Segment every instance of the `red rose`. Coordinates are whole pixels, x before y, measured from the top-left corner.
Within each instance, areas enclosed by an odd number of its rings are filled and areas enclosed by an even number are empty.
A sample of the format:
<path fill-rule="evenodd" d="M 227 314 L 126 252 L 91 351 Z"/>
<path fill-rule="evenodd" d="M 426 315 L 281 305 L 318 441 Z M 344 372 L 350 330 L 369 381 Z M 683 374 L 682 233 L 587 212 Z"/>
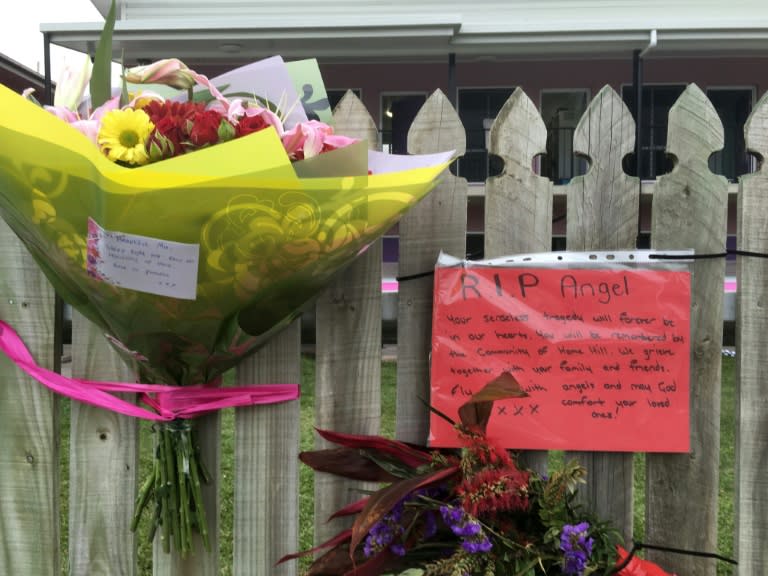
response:
<path fill-rule="evenodd" d="M 269 125 L 260 114 L 250 116 L 243 116 L 239 121 L 236 127 L 236 137 L 244 136 L 251 133 L 256 132 L 268 127 Z"/>

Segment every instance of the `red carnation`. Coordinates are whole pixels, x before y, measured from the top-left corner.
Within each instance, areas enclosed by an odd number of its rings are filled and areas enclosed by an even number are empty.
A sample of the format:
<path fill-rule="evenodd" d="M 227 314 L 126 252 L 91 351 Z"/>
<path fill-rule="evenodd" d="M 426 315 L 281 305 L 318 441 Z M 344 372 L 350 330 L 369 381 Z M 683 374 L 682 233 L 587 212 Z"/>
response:
<path fill-rule="evenodd" d="M 161 157 L 166 158 L 180 155 L 186 151 L 184 145 L 189 136 L 186 130 L 189 122 L 194 122 L 195 115 L 203 110 L 202 104 L 196 104 L 188 102 L 158 101 L 153 101 L 146 105 L 143 109 L 149 116 L 156 128 L 148 140 L 148 147 L 157 146 L 161 152 Z"/>
<path fill-rule="evenodd" d="M 219 127 L 224 118 L 217 112 L 212 110 L 206 111 L 198 111 L 195 115 L 190 126 L 189 135 L 189 140 L 194 147 L 198 148 L 217 143 L 219 139 Z"/>

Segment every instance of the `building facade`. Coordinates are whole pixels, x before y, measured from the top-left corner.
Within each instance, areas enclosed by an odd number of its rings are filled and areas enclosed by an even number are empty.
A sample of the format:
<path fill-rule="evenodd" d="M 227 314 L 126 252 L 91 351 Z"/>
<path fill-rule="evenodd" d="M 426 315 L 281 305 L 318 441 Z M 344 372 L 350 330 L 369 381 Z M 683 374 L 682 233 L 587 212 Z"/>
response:
<path fill-rule="evenodd" d="M 380 128 L 380 144 L 392 152 L 404 152 L 408 126 L 426 97 L 438 87 L 453 101 L 466 130 L 467 152 L 452 170 L 470 181 L 468 255 L 482 256 L 484 179 L 500 171 L 499 161 L 487 153 L 488 132 L 497 113 L 514 89 L 520 86 L 539 107 L 548 130 L 547 154 L 537 163 L 541 173 L 560 185 L 586 170 L 586 161 L 573 155 L 572 133 L 591 99 L 606 84 L 617 91 L 640 123 L 638 150 L 641 159 L 626 158 L 626 172 L 651 181 L 671 168 L 665 152 L 668 111 L 687 84 L 695 83 L 706 92 L 722 119 L 725 131 L 725 148 L 710 159 L 710 168 L 735 183 L 740 175 L 756 169 L 756 161 L 745 149 L 743 127 L 755 103 L 768 88 L 768 4 L 761 0 L 544 0 L 394 0 L 384 3 L 371 0 L 295 0 L 289 3 L 268 0 L 118 0 L 113 55 L 129 65 L 175 55 L 197 70 L 212 74 L 279 53 L 286 59 L 318 58 L 332 104 L 350 89 L 361 98 Z M 101 23 L 42 25 L 47 41 L 90 53 L 94 51 Z M 398 256 L 396 234 L 385 240 L 385 269 Z M 564 248 L 565 221 L 556 221 L 554 247 Z M 105 16 L 111 0 L 91 0 Z M 647 205 L 641 227 L 648 232 L 650 221 Z M 564 213 L 563 197 L 556 201 L 555 214 Z M 730 219 L 729 234 L 735 234 L 735 218 Z"/>

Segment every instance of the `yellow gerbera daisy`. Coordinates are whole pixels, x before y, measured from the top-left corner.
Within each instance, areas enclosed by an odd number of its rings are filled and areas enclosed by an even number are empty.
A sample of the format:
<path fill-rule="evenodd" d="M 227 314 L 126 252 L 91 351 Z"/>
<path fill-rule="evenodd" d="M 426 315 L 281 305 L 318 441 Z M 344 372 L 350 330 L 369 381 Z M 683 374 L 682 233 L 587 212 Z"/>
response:
<path fill-rule="evenodd" d="M 103 116 L 98 135 L 98 142 L 101 149 L 111 161 L 117 161 L 132 165 L 142 165 L 149 162 L 149 156 L 146 149 L 146 142 L 155 126 L 144 111 L 129 109 L 122 110 L 112 110 Z"/>

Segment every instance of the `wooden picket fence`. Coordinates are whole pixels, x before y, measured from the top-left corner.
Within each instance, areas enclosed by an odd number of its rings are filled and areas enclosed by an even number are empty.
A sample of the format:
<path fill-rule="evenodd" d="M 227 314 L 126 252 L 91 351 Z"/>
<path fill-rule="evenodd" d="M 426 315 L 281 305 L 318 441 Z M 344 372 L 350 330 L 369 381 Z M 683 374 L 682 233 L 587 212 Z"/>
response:
<path fill-rule="evenodd" d="M 504 159 L 505 171 L 486 182 L 485 257 L 551 250 L 553 195 L 567 197 L 567 248 L 574 251 L 634 249 L 637 235 L 640 195 L 649 191 L 622 171 L 622 157 L 634 150 L 635 123 L 620 97 L 608 86 L 595 96 L 575 132 L 574 149 L 590 159 L 591 170 L 561 187 L 531 172 L 533 157 L 545 151 L 546 128 L 533 102 L 520 89 L 511 96 L 492 126 L 489 151 Z M 207 494 L 212 551 L 184 559 L 154 550 L 155 575 L 297 575 L 297 562 L 274 567 L 277 558 L 298 548 L 299 403 L 236 409 L 233 566 L 219 567 L 217 472 Z M 717 522 L 723 278 L 725 263 L 722 258 L 694 262 L 692 307 L 691 454 L 646 456 L 646 540 L 686 549 L 716 551 Z M 59 421 L 56 398 L 1 357 L 0 366 L 0 574 L 60 576 L 59 519 Z M 73 403 L 70 436 L 68 572 L 73 575 L 136 575 L 136 539 L 129 529 L 137 486 L 137 423 L 129 418 Z M 381 352 L 381 245 L 378 241 L 321 295 L 316 305 L 315 425 L 347 432 L 376 433 L 379 428 Z M 768 413 L 768 361 L 761 356 L 768 348 L 768 260 L 740 257 L 738 277 L 737 343 L 738 361 L 736 544 L 740 576 L 760 576 L 768 570 Z M 652 246 L 659 249 L 693 248 L 699 253 L 722 253 L 726 238 L 727 182 L 707 169 L 707 158 L 723 144 L 722 124 L 701 89 L 690 85 L 669 113 L 668 152 L 677 158 L 676 168 L 653 185 Z M 396 435 L 407 441 L 424 442 L 427 434 L 427 413 L 418 397 L 428 397 L 432 279 L 425 277 L 401 283 L 399 294 Z M 17 329 L 41 366 L 54 367 L 54 294 L 39 270 L 5 224 L 0 222 L 0 317 Z M 438 188 L 404 217 L 400 224 L 399 275 L 408 276 L 431 270 L 440 251 L 461 256 L 465 251 L 467 182 L 446 172 Z M 632 535 L 633 454 L 577 453 L 590 471 L 583 498 L 602 516 L 617 523 L 629 539 Z M 410 129 L 409 153 L 465 150 L 465 132 L 453 107 L 441 92 L 431 95 Z M 244 384 L 300 381 L 300 328 L 295 323 L 237 369 L 236 382 Z M 764 169 L 740 179 L 738 195 L 739 248 L 755 252 L 768 253 L 768 173 Z M 112 353 L 101 334 L 76 314 L 73 330 L 72 375 L 107 380 L 132 380 L 131 372 Z M 331 512 L 357 496 L 344 484 L 320 474 L 316 481 L 316 539 L 322 540 L 338 528 L 324 522 Z M 338 132 L 377 141 L 375 124 L 358 99 L 348 93 L 335 112 Z M 714 560 L 655 552 L 648 555 L 682 576 L 715 575 Z M 746 127 L 747 148 L 762 157 L 768 152 L 768 97 L 759 102 Z M 204 457 L 214 471 L 218 470 L 220 415 L 201 418 Z M 543 467 L 547 453 L 525 453 L 528 466 Z"/>

